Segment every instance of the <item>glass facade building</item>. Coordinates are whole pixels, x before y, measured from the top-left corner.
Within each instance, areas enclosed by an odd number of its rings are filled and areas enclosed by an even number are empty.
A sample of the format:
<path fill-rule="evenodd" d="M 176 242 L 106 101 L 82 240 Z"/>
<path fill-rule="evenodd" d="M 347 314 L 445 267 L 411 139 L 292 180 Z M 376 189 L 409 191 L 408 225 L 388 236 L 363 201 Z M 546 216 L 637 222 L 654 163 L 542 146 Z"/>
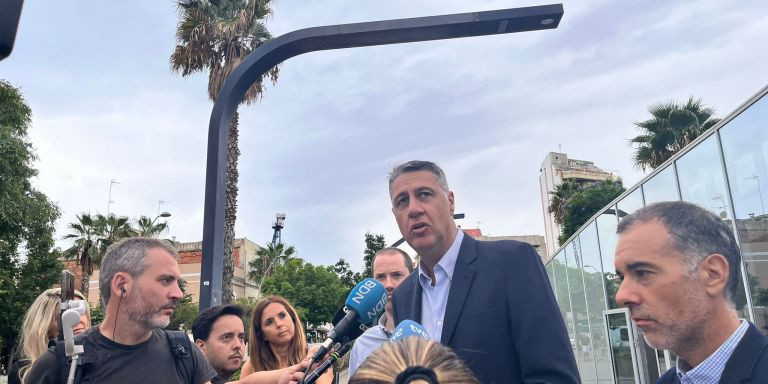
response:
<path fill-rule="evenodd" d="M 616 227 L 622 217 L 648 204 L 661 201 L 680 200 L 694 203 L 706 208 L 719 216 L 733 229 L 740 247 L 742 258 L 740 287 L 734 301 L 740 317 L 755 323 L 759 329 L 768 335 L 768 216 L 765 209 L 768 201 L 768 91 L 766 87 L 711 129 L 595 215 L 546 262 L 546 269 L 568 330 L 583 383 L 653 383 L 659 375 L 674 365 L 675 356 L 668 351 L 654 350 L 645 344 L 624 308 L 618 307 L 614 297 L 620 283 L 614 267 L 614 250 L 617 242 Z"/>

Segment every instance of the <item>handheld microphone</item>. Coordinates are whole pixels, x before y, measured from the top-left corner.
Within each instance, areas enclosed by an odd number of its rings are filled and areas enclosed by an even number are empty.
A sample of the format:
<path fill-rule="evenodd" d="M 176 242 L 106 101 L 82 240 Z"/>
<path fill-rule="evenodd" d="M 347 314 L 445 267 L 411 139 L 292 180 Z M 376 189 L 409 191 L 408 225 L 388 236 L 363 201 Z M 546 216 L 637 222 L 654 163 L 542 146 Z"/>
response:
<path fill-rule="evenodd" d="M 351 348 L 351 343 L 346 343 L 337 351 L 331 354 L 329 358 L 309 375 L 305 379 L 305 384 L 311 384 L 315 382 L 333 363 L 346 354 Z"/>
<path fill-rule="evenodd" d="M 384 311 L 385 305 L 387 301 L 387 295 L 386 290 L 382 284 L 371 278 L 366 278 L 355 286 L 348 296 L 345 304 L 350 310 L 338 323 L 329 334 L 328 337 L 313 356 L 311 362 L 316 362 L 326 354 L 332 345 L 356 327 L 356 323 L 367 324 L 378 318 Z"/>
<path fill-rule="evenodd" d="M 430 340 L 429 335 L 423 326 L 416 322 L 411 320 L 403 320 L 394 330 L 390 339 L 392 341 L 398 341 L 403 340 L 409 337 L 420 337 L 426 340 Z"/>

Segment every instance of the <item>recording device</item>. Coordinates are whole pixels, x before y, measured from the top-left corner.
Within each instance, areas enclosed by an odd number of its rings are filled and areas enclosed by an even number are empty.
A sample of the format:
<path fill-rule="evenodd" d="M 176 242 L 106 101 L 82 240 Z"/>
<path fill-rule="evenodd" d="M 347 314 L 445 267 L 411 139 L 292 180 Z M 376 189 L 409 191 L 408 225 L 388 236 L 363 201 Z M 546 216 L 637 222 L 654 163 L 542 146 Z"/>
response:
<path fill-rule="evenodd" d="M 74 300 L 74 276 L 69 270 L 62 270 L 60 284 L 60 318 L 63 317 L 64 313 L 69 307 L 69 302 Z M 58 321 L 58 340 L 64 340 L 64 335 L 63 331 L 64 329 L 62 321 Z"/>
<path fill-rule="evenodd" d="M 410 320 L 404 320 L 396 327 L 390 339 L 392 341 L 398 341 L 403 340 L 409 337 L 420 337 L 426 340 L 430 340 L 429 335 L 425 329 L 422 325 L 414 321 Z"/>
<path fill-rule="evenodd" d="M 315 382 L 333 363 L 346 354 L 351 348 L 351 343 L 346 343 L 337 350 L 338 351 L 333 352 L 327 360 L 305 378 L 304 381 L 307 384 L 311 384 Z"/>
<path fill-rule="evenodd" d="M 311 364 L 320 360 L 328 351 L 332 345 L 357 328 L 356 324 L 367 324 L 378 318 L 384 311 L 385 305 L 387 301 L 387 295 L 386 290 L 382 284 L 371 278 L 367 278 L 357 284 L 350 293 L 345 304 L 349 311 L 336 325 L 333 330 L 329 333 L 328 337 L 320 347 L 311 360 Z"/>

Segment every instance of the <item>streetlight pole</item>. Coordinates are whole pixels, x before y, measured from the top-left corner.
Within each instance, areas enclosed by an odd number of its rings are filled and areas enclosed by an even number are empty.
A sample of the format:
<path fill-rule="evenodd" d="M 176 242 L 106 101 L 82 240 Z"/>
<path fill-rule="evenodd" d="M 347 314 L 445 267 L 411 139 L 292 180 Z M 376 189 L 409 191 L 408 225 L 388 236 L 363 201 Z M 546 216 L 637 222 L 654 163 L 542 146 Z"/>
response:
<path fill-rule="evenodd" d="M 160 213 L 161 205 L 165 204 L 169 204 L 170 202 L 165 200 L 161 198 L 158 202 L 157 214 L 159 217 Z"/>
<path fill-rule="evenodd" d="M 756 182 L 760 199 L 761 207 L 762 211 L 762 215 L 765 215 L 765 211 L 761 188 L 758 175 L 754 175 L 750 177 L 746 177 L 745 179 L 754 179 Z"/>
<path fill-rule="evenodd" d="M 209 128 L 206 172 L 203 247 L 200 288 L 200 310 L 220 304 L 223 268 L 226 176 L 228 132 L 233 116 L 248 89 L 268 71 L 288 59 L 306 53 L 327 50 L 459 38 L 550 29 L 557 29 L 564 12 L 562 4 L 548 5 L 456 14 L 325 26 L 302 29 L 272 39 L 257 49 L 238 65 L 222 86 L 213 108 Z"/>

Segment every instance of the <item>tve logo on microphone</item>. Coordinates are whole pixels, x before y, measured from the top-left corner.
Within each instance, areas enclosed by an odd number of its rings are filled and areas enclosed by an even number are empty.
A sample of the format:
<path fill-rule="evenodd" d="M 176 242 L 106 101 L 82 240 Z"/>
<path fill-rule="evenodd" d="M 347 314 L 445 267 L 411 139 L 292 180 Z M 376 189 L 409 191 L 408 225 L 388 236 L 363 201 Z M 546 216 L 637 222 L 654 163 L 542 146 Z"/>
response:
<path fill-rule="evenodd" d="M 415 336 L 420 337 L 426 340 L 430 340 L 429 335 L 422 325 L 414 321 L 410 320 L 404 320 L 397 326 L 392 335 L 391 338 L 392 341 L 398 341 L 403 340 L 409 337 Z"/>

